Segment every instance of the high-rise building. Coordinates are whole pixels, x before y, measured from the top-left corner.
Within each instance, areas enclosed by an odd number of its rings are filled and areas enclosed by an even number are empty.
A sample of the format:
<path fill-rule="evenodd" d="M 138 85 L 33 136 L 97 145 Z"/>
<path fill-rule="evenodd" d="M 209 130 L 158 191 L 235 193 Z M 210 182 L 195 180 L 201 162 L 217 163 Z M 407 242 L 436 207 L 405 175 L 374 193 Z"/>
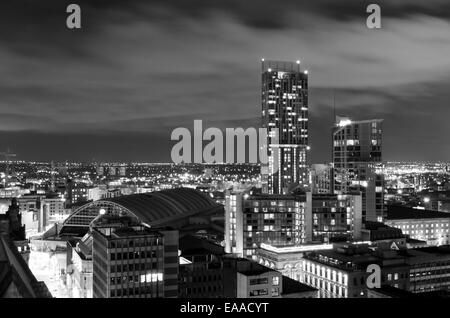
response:
<path fill-rule="evenodd" d="M 268 163 L 262 166 L 262 172 L 263 192 L 271 194 L 284 194 L 299 185 L 304 187 L 308 185 L 307 161 L 308 141 L 308 72 L 300 70 L 300 61 L 294 62 L 266 61 L 262 59 L 262 127 L 268 130 Z M 270 141 L 277 128 L 278 132 L 278 144 Z"/>
<path fill-rule="evenodd" d="M 362 225 L 362 199 L 361 195 L 345 195 L 323 194 L 312 194 L 308 191 L 307 196 L 306 220 L 312 220 L 312 225 L 305 228 L 313 233 L 307 233 L 306 236 L 312 238 L 312 241 L 328 243 L 333 241 L 360 240 Z"/>
<path fill-rule="evenodd" d="M 382 160 L 382 120 L 380 119 L 357 121 L 353 121 L 349 118 L 337 117 L 336 123 L 333 129 L 333 149 L 332 153 L 333 157 L 334 173 L 334 192 L 337 194 L 361 193 L 362 197 L 362 220 L 375 221 L 382 222 L 384 214 L 384 180 L 382 175 L 376 173 L 376 167 Z"/>
<path fill-rule="evenodd" d="M 95 221 L 92 229 L 93 241 L 92 257 L 93 261 L 93 298 L 145 298 L 178 297 L 178 231 L 168 230 L 154 230 L 140 223 L 136 223 L 130 217 L 120 217 L 103 215 Z"/>
<path fill-rule="evenodd" d="M 225 217 L 225 247 L 227 253 L 232 253 L 238 256 L 250 258 L 255 258 L 255 252 L 262 242 L 263 243 L 279 246 L 292 246 L 304 243 L 308 240 L 306 226 L 312 222 L 306 219 L 306 195 L 252 194 L 234 191 L 226 194 Z"/>

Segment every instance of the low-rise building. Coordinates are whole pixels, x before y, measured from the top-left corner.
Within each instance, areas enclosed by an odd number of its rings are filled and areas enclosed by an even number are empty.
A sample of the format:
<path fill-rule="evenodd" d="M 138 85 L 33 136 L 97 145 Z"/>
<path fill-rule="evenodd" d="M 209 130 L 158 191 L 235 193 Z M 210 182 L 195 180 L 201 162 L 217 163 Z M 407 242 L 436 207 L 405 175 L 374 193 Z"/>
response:
<path fill-rule="evenodd" d="M 304 256 L 303 269 L 303 282 L 311 286 L 319 289 L 319 297 L 324 298 L 366 298 L 368 290 L 367 280 L 369 276 L 368 267 L 371 265 L 379 266 L 381 271 L 380 275 L 381 285 L 391 285 L 398 288 L 409 289 L 409 269 L 403 256 L 397 254 L 397 250 L 385 251 L 378 250 L 375 252 L 370 250 L 366 244 L 355 245 L 353 244 L 345 244 L 340 246 L 336 246 L 333 250 L 329 250 L 317 252 L 311 252 Z"/>
<path fill-rule="evenodd" d="M 426 241 L 428 245 L 435 245 L 437 246 L 450 244 L 450 213 L 438 212 L 438 211 L 414 209 L 415 208 L 396 206 L 388 206 L 385 224 L 402 230 L 404 234 L 413 239 Z"/>
<path fill-rule="evenodd" d="M 93 298 L 143 298 L 178 297 L 178 231 L 168 230 L 155 230 L 137 222 L 130 217 L 121 217 L 103 215 L 93 221 L 92 235 L 93 239 L 92 257 L 93 261 Z"/>

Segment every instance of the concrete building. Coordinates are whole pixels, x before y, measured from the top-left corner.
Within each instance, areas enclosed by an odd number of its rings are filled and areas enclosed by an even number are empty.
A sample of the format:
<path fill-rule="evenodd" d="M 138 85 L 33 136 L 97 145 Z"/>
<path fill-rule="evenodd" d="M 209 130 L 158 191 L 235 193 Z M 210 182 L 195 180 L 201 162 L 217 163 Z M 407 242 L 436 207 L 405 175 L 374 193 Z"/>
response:
<path fill-rule="evenodd" d="M 387 214 L 385 222 L 386 225 L 400 229 L 404 234 L 413 239 L 426 241 L 428 245 L 433 245 L 437 246 L 450 244 L 450 213 L 426 210 L 421 210 L 408 207 L 392 206 L 387 206 Z"/>
<path fill-rule="evenodd" d="M 317 290 L 284 276 L 278 271 L 250 260 L 242 258 L 237 258 L 229 254 L 225 254 L 224 248 L 206 240 L 194 237 L 185 237 L 180 240 L 180 248 L 181 252 L 180 265 L 179 296 L 185 298 L 278 298 L 282 297 L 291 298 L 317 298 Z"/>
<path fill-rule="evenodd" d="M 378 250 L 375 252 L 371 251 L 366 244 L 347 244 L 335 246 L 333 250 L 328 250 L 316 252 L 311 252 L 304 256 L 303 269 L 304 275 L 302 281 L 306 284 L 319 289 L 319 298 L 366 298 L 368 292 L 367 281 L 369 274 L 367 271 L 369 265 L 375 264 L 379 266 L 381 270 L 381 285 L 391 285 L 398 288 L 409 290 L 409 268 L 405 262 L 405 258 L 395 250 Z"/>
<path fill-rule="evenodd" d="M 334 249 L 332 244 L 307 244 L 291 247 L 277 247 L 262 243 L 256 254 L 256 261 L 260 264 L 272 269 L 276 270 L 284 276 L 288 277 L 297 281 L 302 281 L 303 277 L 303 256 L 308 252 Z"/>
<path fill-rule="evenodd" d="M 137 223 L 132 218 L 103 215 L 94 221 L 92 230 L 93 242 L 92 254 L 93 266 L 93 298 L 141 298 L 178 297 L 178 232 L 169 230 L 154 230 L 142 224 Z"/>
<path fill-rule="evenodd" d="M 361 240 L 365 242 L 371 242 L 373 247 L 379 249 L 399 249 L 410 248 L 407 242 L 415 244 L 413 242 L 409 242 L 407 236 L 403 234 L 402 230 L 379 222 L 374 222 L 366 221 L 363 226 L 361 233 Z"/>
<path fill-rule="evenodd" d="M 69 260 L 67 270 L 67 287 L 71 298 L 93 298 L 93 267 L 92 256 L 93 238 L 91 233 L 87 233 L 80 242 L 68 242 L 67 256 Z"/>
<path fill-rule="evenodd" d="M 262 243 L 278 247 L 287 246 L 298 246 L 306 243 L 315 242 L 346 241 L 352 239 L 360 240 L 362 225 L 362 203 L 360 195 L 313 194 L 309 192 L 295 195 L 254 194 L 251 190 L 228 192 L 226 196 L 225 215 L 225 247 L 227 253 L 232 253 L 238 256 L 255 259 L 255 253 Z"/>
<path fill-rule="evenodd" d="M 308 191 L 307 195 L 306 220 L 313 223 L 307 225 L 305 228 L 307 232 L 306 235 L 312 241 L 317 241 L 326 243 L 334 241 L 361 240 L 362 218 L 362 195 L 352 195 L 348 194 L 344 195 L 326 194 L 312 194 Z"/>
<path fill-rule="evenodd" d="M 415 293 L 423 293 L 441 291 L 448 291 L 450 287 L 450 277 L 447 272 L 450 265 L 450 246 L 431 247 L 416 249 L 409 249 L 396 247 L 389 249 L 368 249 L 368 245 L 362 244 L 357 245 L 350 244 L 346 245 L 336 246 L 333 250 L 307 253 L 304 257 L 303 270 L 304 274 L 303 282 L 319 289 L 320 297 L 337 297 L 364 298 L 368 297 L 369 290 L 367 279 L 372 271 L 368 271 L 369 266 L 378 265 L 380 270 L 380 286 L 390 286 Z"/>
<path fill-rule="evenodd" d="M 189 235 L 181 238 L 179 243 L 180 255 L 179 278 L 179 297 L 184 298 L 224 298 L 224 286 L 227 282 L 223 272 L 223 261 L 222 259 L 225 254 L 224 248 L 206 239 L 203 239 Z"/>
<path fill-rule="evenodd" d="M 253 258 L 260 244 L 263 243 L 281 246 L 290 246 L 304 243 L 309 240 L 306 233 L 311 232 L 306 230 L 306 226 L 312 222 L 306 219 L 306 195 L 250 194 L 248 191 L 238 192 L 233 191 L 226 194 L 225 219 L 225 248 L 227 253 L 231 253 L 241 257 Z"/>
<path fill-rule="evenodd" d="M 436 246 L 418 249 L 416 250 L 408 250 L 407 264 L 409 265 L 409 290 L 414 293 L 422 293 L 440 291 L 450 291 L 450 245 L 444 246 Z"/>

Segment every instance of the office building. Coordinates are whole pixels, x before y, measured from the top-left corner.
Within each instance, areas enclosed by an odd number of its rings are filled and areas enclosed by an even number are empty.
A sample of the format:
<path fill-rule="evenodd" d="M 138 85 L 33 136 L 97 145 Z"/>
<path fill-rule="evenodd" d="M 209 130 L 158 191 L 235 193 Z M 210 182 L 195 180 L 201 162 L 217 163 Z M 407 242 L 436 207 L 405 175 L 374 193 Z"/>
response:
<path fill-rule="evenodd" d="M 224 266 L 224 275 L 228 275 L 231 270 L 233 274 L 234 281 L 230 280 L 228 284 L 233 286 L 232 291 L 236 290 L 236 295 L 230 295 L 228 296 L 239 298 L 250 298 L 254 297 L 261 298 L 280 298 L 282 289 L 282 274 L 272 269 L 268 268 L 250 260 L 237 258 L 230 258 L 225 261 Z M 227 293 L 228 286 L 225 286 Z"/>
<path fill-rule="evenodd" d="M 224 298 L 224 285 L 226 282 L 223 271 L 223 257 L 225 254 L 224 248 L 208 240 L 188 235 L 180 239 L 179 245 L 180 253 L 179 280 L 179 297 L 184 298 Z"/>
<path fill-rule="evenodd" d="M 231 191 L 226 194 L 225 219 L 225 247 L 227 253 L 232 253 L 241 257 L 253 258 L 256 250 L 262 242 L 263 243 L 281 246 L 290 246 L 304 243 L 308 240 L 306 226 L 312 222 L 306 219 L 306 195 L 251 194 L 247 191 Z"/>
<path fill-rule="evenodd" d="M 40 201 L 42 212 L 44 215 L 45 222 L 43 222 L 43 228 L 44 230 L 47 226 L 57 222 L 63 221 L 67 216 L 68 218 L 68 213 L 66 213 L 65 206 L 65 199 L 59 195 L 55 194 L 49 194 L 44 198 Z"/>
<path fill-rule="evenodd" d="M 283 276 L 280 272 L 247 259 L 237 258 L 229 254 L 225 254 L 224 248 L 207 240 L 190 236 L 180 239 L 180 267 L 179 296 L 183 298 L 294 298 L 317 298 L 317 290 L 299 282 Z"/>
<path fill-rule="evenodd" d="M 382 120 L 378 119 L 373 120 L 353 121 L 348 118 L 337 117 L 337 121 L 333 129 L 333 147 L 334 189 L 335 194 L 345 194 L 361 192 L 362 197 L 362 220 L 382 222 L 384 214 L 384 183 L 383 176 L 375 172 L 376 165 L 380 163 L 382 159 Z"/>
<path fill-rule="evenodd" d="M 308 121 L 308 76 L 307 71 L 300 71 L 300 61 L 293 62 L 267 61 L 263 59 L 262 64 L 262 127 L 267 129 L 269 137 L 268 148 L 269 162 L 262 166 L 263 193 L 280 194 L 286 193 L 298 186 L 307 187 L 309 183 L 309 178 L 307 168 L 307 153 L 309 148 Z M 275 132 L 274 128 L 278 130 L 278 143 L 271 143 L 271 138 Z"/>
<path fill-rule="evenodd" d="M 414 209 L 414 208 L 398 206 L 387 206 L 387 213 L 385 221 L 385 224 L 399 229 L 410 238 L 417 240 L 421 240 L 426 241 L 428 245 L 446 245 L 450 244 L 450 214 L 448 213 L 435 211 Z"/>
<path fill-rule="evenodd" d="M 303 275 L 302 282 L 306 284 L 319 289 L 319 298 L 366 298 L 368 293 L 367 280 L 369 276 L 367 269 L 369 265 L 376 264 L 380 267 L 381 285 L 390 285 L 399 288 L 409 290 L 409 266 L 406 264 L 404 255 L 399 255 L 398 250 L 378 250 L 375 252 L 369 249 L 367 244 L 343 244 L 334 246 L 334 250 L 327 250 L 311 252 L 303 256 Z"/>
<path fill-rule="evenodd" d="M 389 226 L 383 223 L 377 222 L 366 221 L 363 225 L 361 232 L 361 241 L 366 242 L 372 242 L 372 248 L 383 249 L 398 249 L 411 248 L 407 236 L 403 234 L 402 230 L 394 227 Z"/>
<path fill-rule="evenodd" d="M 408 251 L 409 256 L 406 263 L 409 265 L 409 291 L 416 293 L 423 293 L 441 291 L 450 291 L 450 248 L 449 244 L 444 246 L 436 246 L 417 249 Z"/>
<path fill-rule="evenodd" d="M 178 232 L 171 230 L 153 230 L 129 217 L 108 216 L 104 215 L 94 221 L 92 230 L 93 240 L 92 256 L 93 264 L 93 298 L 145 298 L 178 297 Z"/>
<path fill-rule="evenodd" d="M 313 241 L 317 241 L 326 243 L 336 241 L 359 240 L 361 236 L 362 222 L 362 199 L 361 195 L 357 195 L 341 194 L 337 195 L 333 194 L 314 194 L 307 192 L 307 220 L 312 220 L 312 225 L 307 226 L 306 230 L 312 232 L 305 235 Z"/>

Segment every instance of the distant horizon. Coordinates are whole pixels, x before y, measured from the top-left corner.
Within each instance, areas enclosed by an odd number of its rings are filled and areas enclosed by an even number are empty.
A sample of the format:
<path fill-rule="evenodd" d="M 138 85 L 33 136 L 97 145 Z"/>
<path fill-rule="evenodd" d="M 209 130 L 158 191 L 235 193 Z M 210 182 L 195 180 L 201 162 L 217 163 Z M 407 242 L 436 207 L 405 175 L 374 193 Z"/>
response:
<path fill-rule="evenodd" d="M 247 165 L 251 166 L 260 165 L 259 163 L 228 163 L 224 162 L 220 163 L 209 163 L 205 162 L 201 163 L 181 163 L 177 164 L 172 162 L 160 162 L 138 161 L 84 161 L 62 160 L 54 160 L 52 161 L 56 164 L 68 163 L 79 164 L 135 164 L 174 165 L 239 165 Z M 382 161 L 381 164 L 445 164 L 449 164 L 450 166 L 450 161 Z M 51 164 L 52 160 L 49 161 L 23 160 L 0 160 L 0 164 L 3 164 L 7 162 L 11 164 L 18 163 Z M 312 162 L 308 165 L 319 164 L 331 164 L 331 162 Z"/>

